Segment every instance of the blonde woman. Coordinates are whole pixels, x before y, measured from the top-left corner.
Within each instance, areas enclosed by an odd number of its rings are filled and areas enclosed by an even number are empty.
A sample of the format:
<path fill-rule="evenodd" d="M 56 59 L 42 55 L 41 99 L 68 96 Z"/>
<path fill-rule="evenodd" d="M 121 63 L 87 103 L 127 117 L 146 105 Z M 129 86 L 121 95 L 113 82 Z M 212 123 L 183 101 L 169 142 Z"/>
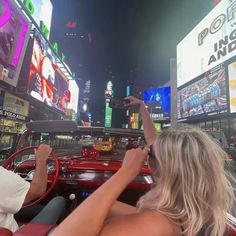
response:
<path fill-rule="evenodd" d="M 190 128 L 184 128 L 165 131 L 158 136 L 143 102 L 135 97 L 128 97 L 131 105 L 139 105 L 142 117 L 146 141 L 152 148 L 150 155 L 148 154 L 149 148 L 142 149 L 138 148 L 127 151 L 121 168 L 106 182 L 92 194 L 80 205 L 57 227 L 53 233 L 56 236 L 94 236 L 98 235 L 105 236 L 172 236 L 176 235 L 183 236 L 207 235 L 208 236 L 223 236 L 225 229 L 225 212 L 229 211 L 231 207 L 233 194 L 231 185 L 226 176 L 224 169 L 225 152 L 204 133 L 202 131 Z M 137 207 L 133 207 L 115 200 L 126 187 L 138 174 L 147 157 L 153 176 L 156 181 L 156 185 L 138 201 Z"/>

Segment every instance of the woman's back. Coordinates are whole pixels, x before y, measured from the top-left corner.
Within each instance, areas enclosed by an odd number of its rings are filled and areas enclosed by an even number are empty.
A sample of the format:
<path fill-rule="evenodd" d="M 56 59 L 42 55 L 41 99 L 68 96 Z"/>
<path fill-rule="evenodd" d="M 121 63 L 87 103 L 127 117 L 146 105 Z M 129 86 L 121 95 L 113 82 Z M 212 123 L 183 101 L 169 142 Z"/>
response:
<path fill-rule="evenodd" d="M 226 222 L 225 217 L 225 212 L 229 212 L 232 205 L 233 193 L 232 186 L 228 178 L 230 175 L 223 169 L 226 161 L 226 153 L 206 134 L 200 130 L 187 126 L 163 131 L 156 140 L 153 145 L 153 151 L 152 156 L 149 160 L 150 167 L 157 182 L 156 186 L 139 200 L 138 204 L 139 210 L 151 209 L 155 209 L 177 224 L 181 221 L 184 226 L 184 233 L 189 236 L 196 235 L 198 231 L 200 235 L 204 235 L 206 230 L 207 236 L 223 236 Z"/>

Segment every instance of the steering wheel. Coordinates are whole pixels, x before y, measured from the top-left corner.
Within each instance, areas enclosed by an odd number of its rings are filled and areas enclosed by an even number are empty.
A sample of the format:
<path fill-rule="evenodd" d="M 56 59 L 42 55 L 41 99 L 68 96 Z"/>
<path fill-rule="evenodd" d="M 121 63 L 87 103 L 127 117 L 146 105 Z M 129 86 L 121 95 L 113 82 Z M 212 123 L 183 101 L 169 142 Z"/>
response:
<path fill-rule="evenodd" d="M 47 189 L 45 193 L 40 197 L 34 201 L 30 203 L 23 206 L 22 208 L 30 207 L 39 203 L 49 195 L 49 194 L 53 189 L 57 183 L 59 175 L 59 162 L 54 153 L 52 151 L 51 154 L 51 158 L 49 158 L 55 162 L 55 171 L 52 171 L 54 172 L 49 174 L 54 176 L 51 184 Z M 9 170 L 12 170 L 15 172 L 18 167 L 19 169 L 19 167 L 27 162 L 30 162 L 31 165 L 29 166 L 34 166 L 36 165 L 31 162 L 34 162 L 35 164 L 36 160 L 34 159 L 29 159 L 21 161 L 16 167 L 14 164 L 14 168 L 13 170 L 11 165 L 13 163 L 14 163 L 15 158 L 23 153 L 27 151 L 38 149 L 38 146 L 28 146 L 30 147 L 26 147 L 12 154 L 2 165 L 5 168 Z M 29 175 L 29 173 L 33 171 L 31 169 L 27 174 L 28 177 Z"/>

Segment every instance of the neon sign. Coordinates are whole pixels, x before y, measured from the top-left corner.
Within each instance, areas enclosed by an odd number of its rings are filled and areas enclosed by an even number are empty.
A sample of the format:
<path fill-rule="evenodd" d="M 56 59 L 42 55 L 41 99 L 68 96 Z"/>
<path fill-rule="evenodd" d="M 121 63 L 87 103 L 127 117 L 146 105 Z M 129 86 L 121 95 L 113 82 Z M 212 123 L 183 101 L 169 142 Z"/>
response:
<path fill-rule="evenodd" d="M 35 11 L 34 10 L 34 6 L 32 2 L 30 1 L 32 0 L 24 0 L 24 5 L 27 11 L 30 15 L 33 15 Z"/>
<path fill-rule="evenodd" d="M 58 55 L 59 53 L 59 47 L 57 42 L 54 42 L 52 46 L 54 50 Z M 62 51 L 61 56 L 62 57 L 60 57 L 63 62 L 65 61 L 65 56 Z"/>

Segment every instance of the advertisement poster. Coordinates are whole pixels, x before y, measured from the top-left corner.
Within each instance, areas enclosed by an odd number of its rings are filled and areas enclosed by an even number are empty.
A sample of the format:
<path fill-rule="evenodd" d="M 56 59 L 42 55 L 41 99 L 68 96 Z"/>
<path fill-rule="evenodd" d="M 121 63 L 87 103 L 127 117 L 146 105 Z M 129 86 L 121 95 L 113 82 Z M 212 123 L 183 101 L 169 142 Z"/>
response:
<path fill-rule="evenodd" d="M 17 84 L 18 78 L 23 58 L 28 40 L 30 25 L 24 16 L 20 13 L 20 9 L 19 9 L 9 0 L 0 0 L 0 79 L 14 86 L 18 85 Z"/>
<path fill-rule="evenodd" d="M 226 76 L 225 69 L 223 64 L 222 64 L 205 73 L 197 78 L 194 82 L 183 88 L 178 91 L 177 100 L 177 115 L 178 119 L 184 119 L 191 118 L 195 116 L 204 115 L 214 115 L 219 113 L 223 113 L 227 112 L 227 95 Z"/>
<path fill-rule="evenodd" d="M 70 80 L 69 83 L 69 90 L 71 94 L 71 98 L 69 103 L 67 107 L 67 109 L 72 109 L 75 114 L 77 114 L 78 109 L 79 95 L 79 88 L 75 80 Z"/>
<path fill-rule="evenodd" d="M 110 128 L 112 125 L 112 108 L 109 107 L 109 101 L 104 104 L 106 104 L 105 109 L 105 126 L 106 128 Z"/>
<path fill-rule="evenodd" d="M 30 66 L 29 79 L 28 93 L 36 99 L 45 103 L 49 106 L 65 113 L 68 105 L 71 99 L 71 94 L 69 88 L 69 82 L 65 75 L 61 72 L 56 63 L 57 57 L 48 43 L 38 31 L 35 31 L 33 48 L 32 59 Z"/>
<path fill-rule="evenodd" d="M 230 99 L 229 100 L 230 108 L 230 112 L 232 113 L 236 112 L 236 62 L 234 62 L 228 65 L 229 88 L 229 95 Z"/>
<path fill-rule="evenodd" d="M 132 113 L 131 118 L 130 116 L 130 121 L 131 129 L 138 129 L 139 127 L 139 113 L 134 113 L 136 112 Z"/>
<path fill-rule="evenodd" d="M 170 87 L 161 87 L 161 88 L 145 90 L 144 93 L 144 101 L 153 120 L 155 121 L 162 120 L 166 120 L 170 118 L 170 96 L 171 92 Z"/>
<path fill-rule="evenodd" d="M 221 0 L 211 12 L 177 45 L 177 87 L 181 86 L 192 80 L 205 72 L 222 63 L 236 55 L 236 26 L 236 0 Z"/>

